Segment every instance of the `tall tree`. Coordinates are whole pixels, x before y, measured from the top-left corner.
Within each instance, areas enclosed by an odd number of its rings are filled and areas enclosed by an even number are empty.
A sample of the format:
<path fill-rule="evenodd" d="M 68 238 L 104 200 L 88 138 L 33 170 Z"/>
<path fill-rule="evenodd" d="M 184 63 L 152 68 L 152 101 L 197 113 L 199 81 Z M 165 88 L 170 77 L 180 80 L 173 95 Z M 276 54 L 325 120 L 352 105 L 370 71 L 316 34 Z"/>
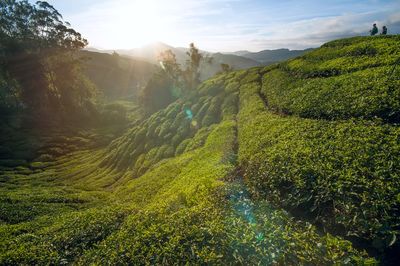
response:
<path fill-rule="evenodd" d="M 31 4 L 27 1 L 7 0 L 1 0 L 0 5 L 0 70 L 2 74 L 17 82 L 20 92 L 19 97 L 22 103 L 34 112 L 42 112 L 50 109 L 55 110 L 72 109 L 83 105 L 91 94 L 92 86 L 80 75 L 79 62 L 75 53 L 87 45 L 87 41 L 66 22 L 62 18 L 61 14 L 52 6 L 44 1 L 37 1 L 36 4 Z"/>
<path fill-rule="evenodd" d="M 170 49 L 161 53 L 159 56 L 160 65 L 163 71 L 174 80 L 178 83 L 179 83 L 181 79 L 182 71 L 179 64 L 177 63 L 176 56 Z"/>
<path fill-rule="evenodd" d="M 220 64 L 221 70 L 219 73 L 225 73 L 229 72 L 233 70 L 233 66 L 232 68 L 229 64 L 223 63 Z"/>
<path fill-rule="evenodd" d="M 200 65 L 205 62 L 211 62 L 212 58 L 207 57 L 200 53 L 193 43 L 191 43 L 187 54 L 189 58 L 186 63 L 186 67 L 183 71 L 181 67 L 177 62 L 176 57 L 172 50 L 167 50 L 160 54 L 159 59 L 160 63 L 160 67 L 159 71 L 155 73 L 151 79 L 143 89 L 141 93 L 140 101 L 147 114 L 151 113 L 165 107 L 178 98 L 183 97 L 194 90 L 200 82 Z"/>
<path fill-rule="evenodd" d="M 140 96 L 140 102 L 146 114 L 150 114 L 153 112 L 165 107 L 172 102 L 181 96 L 182 92 L 182 77 L 182 71 L 179 64 L 177 62 L 175 54 L 171 50 L 167 50 L 159 54 L 158 60 L 159 59 L 160 66 L 159 70 L 155 73 L 142 90 Z"/>
<path fill-rule="evenodd" d="M 187 53 L 188 57 L 186 70 L 184 72 L 184 77 L 186 85 L 187 86 L 189 90 L 193 90 L 200 82 L 200 65 L 204 57 L 199 51 L 200 50 L 196 47 L 195 47 L 194 43 L 190 43 L 189 47 L 189 51 Z"/>
<path fill-rule="evenodd" d="M 145 114 L 150 114 L 167 106 L 178 98 L 173 93 L 174 85 L 174 81 L 166 73 L 162 71 L 157 71 L 147 83 L 145 87 L 142 90 L 139 98 Z"/>

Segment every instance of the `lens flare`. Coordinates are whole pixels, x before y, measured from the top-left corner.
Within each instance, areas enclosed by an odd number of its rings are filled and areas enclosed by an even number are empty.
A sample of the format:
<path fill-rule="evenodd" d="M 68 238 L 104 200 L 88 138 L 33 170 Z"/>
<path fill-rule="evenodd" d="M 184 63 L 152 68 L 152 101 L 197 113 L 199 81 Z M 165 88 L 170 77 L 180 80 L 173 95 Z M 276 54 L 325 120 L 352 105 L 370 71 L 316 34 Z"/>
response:
<path fill-rule="evenodd" d="M 185 112 L 187 119 L 192 120 L 193 119 L 193 115 L 192 111 L 188 108 L 187 109 L 186 107 Z"/>
<path fill-rule="evenodd" d="M 161 68 L 165 71 L 165 66 L 163 62 L 161 60 L 159 63 Z"/>

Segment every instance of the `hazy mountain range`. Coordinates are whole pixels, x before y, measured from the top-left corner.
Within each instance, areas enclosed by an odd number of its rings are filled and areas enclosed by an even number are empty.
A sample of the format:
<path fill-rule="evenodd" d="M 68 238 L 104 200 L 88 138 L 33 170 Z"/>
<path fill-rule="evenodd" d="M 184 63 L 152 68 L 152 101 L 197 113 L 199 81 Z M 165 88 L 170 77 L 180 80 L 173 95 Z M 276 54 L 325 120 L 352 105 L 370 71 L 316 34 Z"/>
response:
<path fill-rule="evenodd" d="M 141 88 L 146 84 L 156 70 L 157 66 L 145 60 L 136 59 L 123 56 L 114 56 L 110 54 L 90 51 L 82 51 L 81 55 L 84 59 L 84 73 L 96 86 L 107 99 L 116 99 L 130 97 L 136 97 Z"/>
<path fill-rule="evenodd" d="M 82 55 L 87 58 L 85 65 L 85 73 L 107 98 L 115 99 L 130 96 L 134 97 L 139 93 L 140 88 L 144 86 L 155 71 L 159 62 L 159 57 L 160 53 L 170 49 L 176 56 L 178 63 L 184 67 L 188 58 L 187 53 L 189 48 L 179 47 L 175 47 L 159 42 L 139 48 L 123 50 L 101 50 L 94 48 L 87 48 L 86 51 L 82 51 Z M 282 61 L 299 56 L 313 49 L 299 50 L 277 49 L 275 50 L 265 50 L 258 52 L 240 51 L 229 53 L 214 53 L 206 51 L 200 51 L 205 55 L 212 58 L 211 63 L 203 63 L 201 67 L 201 79 L 204 80 L 213 76 L 221 70 L 221 63 L 227 64 L 235 70 L 267 65 Z M 115 51 L 119 56 L 117 57 L 112 55 Z"/>
<path fill-rule="evenodd" d="M 263 50 L 258 52 L 240 51 L 234 52 L 231 54 L 254 60 L 261 63 L 263 65 L 267 65 L 278 62 L 284 61 L 295 57 L 300 56 L 309 51 L 313 51 L 313 48 L 309 48 L 304 50 L 291 50 L 284 48 L 280 49 L 270 50 Z"/>
<path fill-rule="evenodd" d="M 312 48 L 302 50 L 277 49 L 273 50 L 264 50 L 257 52 L 251 52 L 246 50 L 233 52 L 221 52 L 214 53 L 206 51 L 200 51 L 203 53 L 214 58 L 215 62 L 211 65 L 211 69 L 217 68 L 220 69 L 220 64 L 224 63 L 228 64 L 235 69 L 242 69 L 255 66 L 266 65 L 282 61 L 299 56 L 307 52 L 312 50 Z M 109 53 L 117 52 L 119 54 L 144 60 L 149 62 L 158 64 L 160 53 L 166 50 L 171 50 L 176 56 L 178 63 L 184 65 L 187 59 L 186 53 L 189 48 L 179 47 L 174 47 L 161 42 L 157 42 L 139 48 L 131 49 L 101 50 L 94 48 L 86 48 L 90 51 Z"/>

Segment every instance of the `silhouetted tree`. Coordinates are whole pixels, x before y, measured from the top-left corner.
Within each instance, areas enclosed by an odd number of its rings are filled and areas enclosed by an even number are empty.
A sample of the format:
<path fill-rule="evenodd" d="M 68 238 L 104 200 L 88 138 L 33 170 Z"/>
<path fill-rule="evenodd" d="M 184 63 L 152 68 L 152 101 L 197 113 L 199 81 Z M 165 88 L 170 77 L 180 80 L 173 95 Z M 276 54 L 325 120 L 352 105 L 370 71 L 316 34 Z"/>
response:
<path fill-rule="evenodd" d="M 157 71 L 147 83 L 145 87 L 142 90 L 139 96 L 139 101 L 146 115 L 150 114 L 167 106 L 175 100 L 174 94 L 172 90 L 174 89 L 174 80 L 169 77 L 164 71 Z"/>
<path fill-rule="evenodd" d="M 372 37 L 373 36 L 377 34 L 378 33 L 378 29 L 376 24 L 373 24 L 373 27 L 371 31 L 370 29 L 370 33 Z"/>
<path fill-rule="evenodd" d="M 200 64 L 204 57 L 195 46 L 194 43 L 190 43 L 189 50 L 186 54 L 190 57 L 187 61 L 186 71 L 185 69 L 184 73 L 184 77 L 186 85 L 189 90 L 193 90 L 200 82 L 200 72 L 199 70 Z"/>
<path fill-rule="evenodd" d="M 176 86 L 181 86 L 182 78 L 182 71 L 179 64 L 177 63 L 176 56 L 170 49 L 161 53 L 159 56 L 160 65 L 163 71 L 173 80 L 174 80 Z"/>
<path fill-rule="evenodd" d="M 175 54 L 171 50 L 167 50 L 159 54 L 158 60 L 159 59 L 160 66 L 159 70 L 155 73 L 142 90 L 139 99 L 142 106 L 146 114 L 150 114 L 160 109 L 165 107 L 181 96 L 182 90 L 182 71 L 179 64 L 177 62 Z"/>
<path fill-rule="evenodd" d="M 232 71 L 233 69 L 230 65 L 225 63 L 221 63 L 220 66 L 221 66 L 221 70 L 220 73 L 226 73 Z"/>
<path fill-rule="evenodd" d="M 119 55 L 116 51 L 113 51 L 112 55 L 113 59 L 118 61 L 120 56 Z"/>
<path fill-rule="evenodd" d="M 140 101 L 146 113 L 149 114 L 166 106 L 178 98 L 183 97 L 195 89 L 200 82 L 200 64 L 203 62 L 211 62 L 212 58 L 207 57 L 200 53 L 193 43 L 191 43 L 187 54 L 189 58 L 186 63 L 186 67 L 183 71 L 177 62 L 175 54 L 171 50 L 167 50 L 160 54 L 159 58 L 160 64 L 160 69 L 153 76 L 141 92 Z"/>
<path fill-rule="evenodd" d="M 0 71 L 3 76 L 8 76 L 7 83 L 12 84 L 14 79 L 17 83 L 20 91 L 18 95 L 19 99 L 34 113 L 50 109 L 59 111 L 67 109 L 73 110 L 84 105 L 90 96 L 93 88 L 81 74 L 79 67 L 80 63 L 76 56 L 76 52 L 87 45 L 87 41 L 66 22 L 62 18 L 61 14 L 52 6 L 46 2 L 38 1 L 34 6 L 27 1 L 6 0 L 0 2 Z"/>
<path fill-rule="evenodd" d="M 203 63 L 204 64 L 211 64 L 213 60 L 213 58 L 200 53 L 199 49 L 193 44 L 195 43 L 190 43 L 189 48 L 189 52 L 188 50 L 187 54 L 189 58 L 186 63 L 186 68 L 183 72 L 183 77 L 186 89 L 190 90 L 189 91 L 193 90 L 197 87 L 200 82 L 200 69 Z"/>

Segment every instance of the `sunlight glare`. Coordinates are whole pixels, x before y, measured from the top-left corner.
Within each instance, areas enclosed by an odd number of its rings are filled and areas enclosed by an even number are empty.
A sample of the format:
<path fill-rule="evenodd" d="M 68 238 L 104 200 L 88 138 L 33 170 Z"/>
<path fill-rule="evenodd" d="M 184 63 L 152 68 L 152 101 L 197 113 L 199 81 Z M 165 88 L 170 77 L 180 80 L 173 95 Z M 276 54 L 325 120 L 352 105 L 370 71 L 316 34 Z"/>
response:
<path fill-rule="evenodd" d="M 159 6 L 153 0 L 138 0 L 130 2 L 123 8 L 119 7 L 115 11 L 117 22 L 110 22 L 118 25 L 118 33 L 120 36 L 124 36 L 123 41 L 125 41 L 118 46 L 138 47 L 158 40 L 167 34 L 164 27 L 165 23 L 161 18 Z"/>

